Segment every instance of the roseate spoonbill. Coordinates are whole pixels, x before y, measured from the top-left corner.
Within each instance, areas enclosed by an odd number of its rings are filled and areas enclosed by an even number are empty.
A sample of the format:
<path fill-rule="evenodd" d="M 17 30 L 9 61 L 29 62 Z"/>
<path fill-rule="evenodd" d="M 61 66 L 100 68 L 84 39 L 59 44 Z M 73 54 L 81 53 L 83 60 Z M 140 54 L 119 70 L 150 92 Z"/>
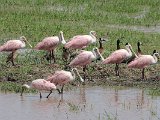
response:
<path fill-rule="evenodd" d="M 127 63 L 127 64 L 132 61 L 136 58 L 135 54 L 131 54 L 133 55 L 129 58 L 122 61 L 121 63 Z M 141 45 L 143 44 L 141 42 L 137 42 L 137 48 L 138 48 L 137 52 L 137 56 L 141 55 L 142 53 L 140 48 L 140 44 Z M 115 70 L 116 76 L 119 76 L 119 69 L 118 71 L 119 67 L 119 64 L 116 63 Z M 119 38 L 117 41 L 117 50 L 121 49 L 120 48 L 120 44 L 121 42 Z"/>
<path fill-rule="evenodd" d="M 12 62 L 12 65 L 16 65 L 14 63 L 15 56 L 16 58 L 15 54 L 16 50 L 24 48 L 26 46 L 25 43 L 27 42 L 32 49 L 32 46 L 31 45 L 23 35 L 22 37 L 21 35 L 20 40 L 10 40 L 5 43 L 1 46 L 0 47 L 0 52 L 3 51 L 11 52 L 10 51 L 13 53 L 9 54 L 8 59 L 6 62 L 8 61 L 8 60 Z"/>
<path fill-rule="evenodd" d="M 132 52 L 136 55 L 132 48 L 132 46 L 128 43 L 126 43 L 126 47 L 125 45 L 126 49 L 120 49 L 115 51 L 105 59 L 104 59 L 102 63 L 105 64 L 119 64 L 123 61 L 131 57 L 132 56 Z"/>
<path fill-rule="evenodd" d="M 64 85 L 74 80 L 75 80 L 76 76 L 76 74 L 79 78 L 81 82 L 85 82 L 84 81 L 80 75 L 77 69 L 75 68 L 74 68 L 70 71 L 72 72 L 63 70 L 57 71 L 59 70 L 55 71 L 55 72 L 52 76 L 48 77 L 47 81 L 51 81 L 50 82 L 55 84 L 57 86 L 62 86 L 61 89 L 62 90 L 57 89 L 60 94 L 63 94 L 63 91 Z"/>
<path fill-rule="evenodd" d="M 142 53 L 140 46 L 143 44 L 141 42 L 137 42 L 137 46 L 138 50 L 137 48 L 137 53 L 132 55 L 133 56 L 121 62 L 123 63 L 127 63 L 127 64 L 134 60 L 135 58 L 143 54 Z"/>
<path fill-rule="evenodd" d="M 65 44 L 66 44 L 66 41 L 64 39 L 63 33 L 64 32 L 60 31 L 59 36 L 58 36 L 47 37 L 45 38 L 35 46 L 35 49 L 40 50 L 45 50 L 49 52 L 50 60 L 50 64 L 51 62 L 52 57 L 54 60 L 54 62 L 56 62 L 54 54 L 54 50 L 60 43 Z"/>
<path fill-rule="evenodd" d="M 70 41 L 65 44 L 65 48 L 78 49 L 82 49 L 88 46 L 89 44 L 97 42 L 96 41 L 96 32 L 94 31 L 90 31 L 89 35 L 79 35 L 73 37 L 73 39 L 72 37 Z"/>
<path fill-rule="evenodd" d="M 135 68 L 142 69 L 142 79 L 144 79 L 144 68 L 152 64 L 158 63 L 157 62 L 159 58 L 159 53 L 155 53 L 152 55 L 141 55 L 137 57 L 139 58 L 136 58 L 128 64 L 128 68 Z M 154 52 L 156 52 L 155 50 Z"/>
<path fill-rule="evenodd" d="M 80 66 L 83 67 L 84 76 L 84 80 L 85 80 L 86 74 L 86 66 L 92 62 L 93 61 L 99 58 L 102 58 L 101 54 L 99 52 L 98 48 L 93 48 L 93 50 L 91 51 L 87 51 L 83 50 L 70 62 L 69 66 L 72 67 Z"/>
<path fill-rule="evenodd" d="M 44 90 L 49 91 L 51 92 L 47 95 L 47 99 L 52 92 L 52 90 L 56 89 L 56 88 L 55 84 L 50 82 L 51 81 L 47 81 L 43 79 L 37 79 L 32 81 L 31 86 L 30 86 L 26 84 L 25 84 L 22 86 L 21 97 L 25 88 L 26 90 L 26 88 L 29 89 L 31 88 L 39 90 L 40 96 L 40 98 L 42 98 L 41 91 Z"/>

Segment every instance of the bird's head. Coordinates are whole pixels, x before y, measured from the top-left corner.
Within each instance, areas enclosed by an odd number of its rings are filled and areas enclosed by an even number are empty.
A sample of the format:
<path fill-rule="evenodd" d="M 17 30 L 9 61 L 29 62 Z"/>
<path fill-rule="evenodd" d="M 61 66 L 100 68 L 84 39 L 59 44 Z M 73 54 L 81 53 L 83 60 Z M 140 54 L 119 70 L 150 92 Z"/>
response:
<path fill-rule="evenodd" d="M 129 43 L 126 43 L 125 45 L 127 49 L 128 47 L 131 51 L 132 47 Z"/>
<path fill-rule="evenodd" d="M 159 61 L 160 57 L 160 56 L 158 52 L 155 52 L 157 53 L 152 54 L 156 56 Z"/>
<path fill-rule="evenodd" d="M 142 42 L 138 41 L 137 44 L 137 46 L 141 46 L 142 44 Z"/>
<path fill-rule="evenodd" d="M 90 31 L 90 34 L 96 37 L 97 36 L 95 31 Z"/>
<path fill-rule="evenodd" d="M 32 48 L 32 46 L 28 41 L 25 36 L 22 36 L 21 35 L 20 40 L 25 42 L 26 43 Z"/>
<path fill-rule="evenodd" d="M 21 94 L 20 94 L 22 97 L 24 90 L 25 90 L 30 88 L 30 86 L 26 84 L 23 84 L 21 90 Z"/>
<path fill-rule="evenodd" d="M 99 42 L 102 43 L 108 41 L 108 39 L 100 38 L 99 38 Z"/>
<path fill-rule="evenodd" d="M 71 71 L 75 73 L 79 78 L 80 82 L 84 82 L 84 80 L 79 73 L 77 69 L 78 68 L 73 68 Z"/>
<path fill-rule="evenodd" d="M 93 48 L 92 52 L 95 54 L 96 58 L 96 60 L 101 60 L 101 56 L 98 48 L 96 47 L 94 48 Z"/>
<path fill-rule="evenodd" d="M 27 41 L 27 40 L 25 36 L 21 36 L 20 39 L 21 40 L 25 42 Z"/>

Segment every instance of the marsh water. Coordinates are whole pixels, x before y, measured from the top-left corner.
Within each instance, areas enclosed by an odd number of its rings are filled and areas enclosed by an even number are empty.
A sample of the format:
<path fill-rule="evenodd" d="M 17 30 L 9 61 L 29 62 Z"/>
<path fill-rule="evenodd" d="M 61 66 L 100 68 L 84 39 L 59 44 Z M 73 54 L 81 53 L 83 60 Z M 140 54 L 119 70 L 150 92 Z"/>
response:
<path fill-rule="evenodd" d="M 44 97 L 49 93 L 42 93 L 43 98 L 41 100 L 38 93 L 25 93 L 21 98 L 20 94 L 4 92 L 0 92 L 0 120 L 160 120 L 160 96 L 152 96 L 148 94 L 148 92 L 142 89 L 132 88 L 118 89 L 110 87 L 89 87 L 81 86 L 64 92 L 63 96 L 58 94 L 56 90 L 48 99 Z"/>

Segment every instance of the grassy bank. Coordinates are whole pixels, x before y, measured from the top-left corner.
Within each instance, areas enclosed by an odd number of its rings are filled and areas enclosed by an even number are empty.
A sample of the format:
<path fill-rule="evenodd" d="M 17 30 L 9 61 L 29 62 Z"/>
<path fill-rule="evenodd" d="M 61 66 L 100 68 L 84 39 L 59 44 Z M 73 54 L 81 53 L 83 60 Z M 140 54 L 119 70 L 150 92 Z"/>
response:
<path fill-rule="evenodd" d="M 23 35 L 30 41 L 33 46 L 34 46 L 45 37 L 48 36 L 57 35 L 60 30 L 64 31 L 64 36 L 66 40 L 77 34 L 87 34 L 91 30 L 96 30 L 98 37 L 107 37 L 107 32 L 109 35 L 109 41 L 105 43 L 105 50 L 104 57 L 108 56 L 112 51 L 116 49 L 116 42 L 117 38 L 123 37 L 123 43 L 128 42 L 132 45 L 136 51 L 136 42 L 139 41 L 143 42 L 142 50 L 144 54 L 151 54 L 154 49 L 160 50 L 160 29 L 158 29 L 160 25 L 160 15 L 159 11 L 160 7 L 160 1 L 158 0 L 151 1 L 151 0 L 94 0 L 78 0 L 80 1 L 74 0 L 52 0 L 54 1 L 46 0 L 2 0 L 0 2 L 0 16 L 1 14 L 0 23 L 0 44 L 2 44 L 6 41 L 11 38 L 18 38 Z M 59 66 L 49 65 L 45 60 L 42 64 L 39 58 L 43 56 L 44 52 L 31 51 L 25 54 L 21 54 L 17 57 L 16 62 L 20 67 L 15 67 L 6 65 L 5 60 L 7 56 L 6 53 L 0 53 L 0 78 L 4 81 L 10 77 L 16 80 L 21 83 L 33 80 L 37 78 L 44 78 L 55 71 L 57 69 L 63 68 L 63 61 L 61 61 L 61 51 L 62 45 L 56 50 L 56 57 L 58 58 L 58 62 Z M 123 69 L 121 69 L 122 81 L 130 79 L 133 83 L 134 79 L 140 79 L 140 70 L 128 70 L 124 64 Z M 148 68 L 146 73 L 148 78 L 150 77 L 159 76 L 160 72 L 160 65 L 156 65 Z M 101 66 L 107 69 L 102 72 L 107 74 L 110 81 L 116 79 L 117 82 L 119 78 L 114 77 L 114 65 L 109 65 L 107 66 Z M 93 46 L 91 46 L 86 49 L 91 50 Z M 95 72 L 95 74 L 99 75 L 99 72 Z"/>

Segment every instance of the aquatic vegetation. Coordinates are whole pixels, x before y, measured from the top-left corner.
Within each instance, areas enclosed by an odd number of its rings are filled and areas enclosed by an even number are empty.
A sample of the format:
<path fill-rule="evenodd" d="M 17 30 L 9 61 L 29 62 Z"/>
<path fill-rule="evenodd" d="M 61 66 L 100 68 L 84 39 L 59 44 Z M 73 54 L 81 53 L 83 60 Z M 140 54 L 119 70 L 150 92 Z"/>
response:
<path fill-rule="evenodd" d="M 70 111 L 74 111 L 75 112 L 79 110 L 79 106 L 76 105 L 71 103 L 68 103 L 69 109 Z"/>

